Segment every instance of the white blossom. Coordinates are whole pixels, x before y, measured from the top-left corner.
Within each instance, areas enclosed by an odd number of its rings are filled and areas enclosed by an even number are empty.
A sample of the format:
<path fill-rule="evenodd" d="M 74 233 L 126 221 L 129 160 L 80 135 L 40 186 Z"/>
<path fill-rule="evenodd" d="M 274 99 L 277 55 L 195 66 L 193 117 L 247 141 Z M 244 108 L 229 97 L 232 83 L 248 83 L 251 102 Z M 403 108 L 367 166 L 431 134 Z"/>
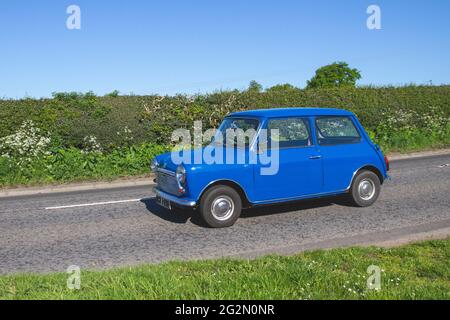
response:
<path fill-rule="evenodd" d="M 41 129 L 37 128 L 32 120 L 28 120 L 23 122 L 19 129 L 14 134 L 0 138 L 0 156 L 7 158 L 12 158 L 16 160 L 18 164 L 22 164 L 31 162 L 35 158 L 40 156 L 50 154 L 49 148 L 51 144 L 51 139 L 41 133 Z"/>
<path fill-rule="evenodd" d="M 88 153 L 102 153 L 103 151 L 103 149 L 95 136 L 91 135 L 84 137 L 83 142 L 83 152 Z"/>

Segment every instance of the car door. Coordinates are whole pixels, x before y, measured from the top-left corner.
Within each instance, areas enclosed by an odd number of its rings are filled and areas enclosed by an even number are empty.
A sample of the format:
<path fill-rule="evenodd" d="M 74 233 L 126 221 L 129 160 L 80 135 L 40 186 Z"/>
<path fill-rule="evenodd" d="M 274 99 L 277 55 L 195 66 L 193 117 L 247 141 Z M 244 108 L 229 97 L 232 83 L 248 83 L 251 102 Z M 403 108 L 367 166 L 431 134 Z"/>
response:
<path fill-rule="evenodd" d="M 364 140 L 356 125 L 352 116 L 322 116 L 315 118 L 315 127 L 318 146 L 320 152 L 323 157 L 324 181 L 324 192 L 337 192 L 346 190 L 349 186 L 354 173 L 358 169 L 365 164 L 368 154 L 371 154 L 370 146 Z"/>
<path fill-rule="evenodd" d="M 281 118 L 268 118 L 264 127 L 268 138 L 267 154 L 271 159 L 271 166 L 279 170 L 271 170 L 268 174 L 263 171 L 267 166 L 259 162 L 254 167 L 254 195 L 256 202 L 266 202 L 288 200 L 316 194 L 321 192 L 323 182 L 322 163 L 321 156 L 314 144 L 311 132 L 311 119 L 306 117 L 285 117 Z M 257 143 L 262 143 L 260 138 Z M 261 138 L 262 134 L 258 137 Z"/>

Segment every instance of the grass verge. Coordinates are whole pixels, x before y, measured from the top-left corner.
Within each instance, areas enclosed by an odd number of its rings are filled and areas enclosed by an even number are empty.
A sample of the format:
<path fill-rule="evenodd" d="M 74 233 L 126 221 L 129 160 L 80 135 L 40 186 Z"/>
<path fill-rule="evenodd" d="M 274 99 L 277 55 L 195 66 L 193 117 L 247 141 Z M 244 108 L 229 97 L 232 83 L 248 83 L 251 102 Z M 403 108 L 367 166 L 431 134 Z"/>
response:
<path fill-rule="evenodd" d="M 288 257 L 280 256 L 268 256 L 250 261 L 244 260 L 226 259 L 184 262 L 173 262 L 156 265 L 147 265 L 103 271 L 81 271 L 81 289 L 72 291 L 66 288 L 68 274 L 62 273 L 43 275 L 20 274 L 0 277 L 0 299 L 450 299 L 450 238 L 443 240 L 427 241 L 390 249 L 373 247 L 365 248 L 350 248 L 312 251 Z M 381 290 L 367 290 L 368 267 L 372 265 L 378 266 L 381 270 Z"/>

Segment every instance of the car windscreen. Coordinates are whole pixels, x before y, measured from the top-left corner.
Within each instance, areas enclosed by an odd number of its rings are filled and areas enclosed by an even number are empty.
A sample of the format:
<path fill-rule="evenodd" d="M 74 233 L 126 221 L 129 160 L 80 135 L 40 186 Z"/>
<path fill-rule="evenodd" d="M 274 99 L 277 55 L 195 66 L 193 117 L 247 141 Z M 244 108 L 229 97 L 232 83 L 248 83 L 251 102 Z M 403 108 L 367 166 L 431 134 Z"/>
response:
<path fill-rule="evenodd" d="M 256 135 L 259 124 L 259 120 L 254 118 L 240 118 L 226 117 L 223 121 L 219 127 L 213 139 L 213 143 L 217 145 L 221 144 L 230 147 L 247 147 L 251 144 L 254 139 Z"/>

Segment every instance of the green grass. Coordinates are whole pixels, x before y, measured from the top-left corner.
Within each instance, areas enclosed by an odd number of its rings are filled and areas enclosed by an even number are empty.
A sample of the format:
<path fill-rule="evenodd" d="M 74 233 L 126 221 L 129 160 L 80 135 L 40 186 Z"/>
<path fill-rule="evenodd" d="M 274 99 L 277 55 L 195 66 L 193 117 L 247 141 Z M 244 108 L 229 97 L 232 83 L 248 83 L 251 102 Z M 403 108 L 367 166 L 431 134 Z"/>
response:
<path fill-rule="evenodd" d="M 279 256 L 269 256 L 250 261 L 225 259 L 187 262 L 173 262 L 156 265 L 148 265 L 104 271 L 81 271 L 81 289 L 73 291 L 66 288 L 67 274 L 63 273 L 43 275 L 24 275 L 0 276 L 0 299 L 450 299 L 450 237 L 446 240 L 428 241 L 390 249 L 371 247 L 311 251 L 289 257 Z M 371 264 L 381 267 L 381 290 L 377 291 L 366 289 L 367 269 Z"/>
<path fill-rule="evenodd" d="M 379 144 L 385 154 L 388 154 L 394 152 L 404 153 L 434 149 L 441 149 L 450 147 L 450 124 L 448 124 L 445 130 L 446 133 L 441 135 L 431 134 L 425 131 L 417 129 L 405 132 L 396 132 L 392 133 L 385 139 L 375 139 L 374 141 Z"/>

